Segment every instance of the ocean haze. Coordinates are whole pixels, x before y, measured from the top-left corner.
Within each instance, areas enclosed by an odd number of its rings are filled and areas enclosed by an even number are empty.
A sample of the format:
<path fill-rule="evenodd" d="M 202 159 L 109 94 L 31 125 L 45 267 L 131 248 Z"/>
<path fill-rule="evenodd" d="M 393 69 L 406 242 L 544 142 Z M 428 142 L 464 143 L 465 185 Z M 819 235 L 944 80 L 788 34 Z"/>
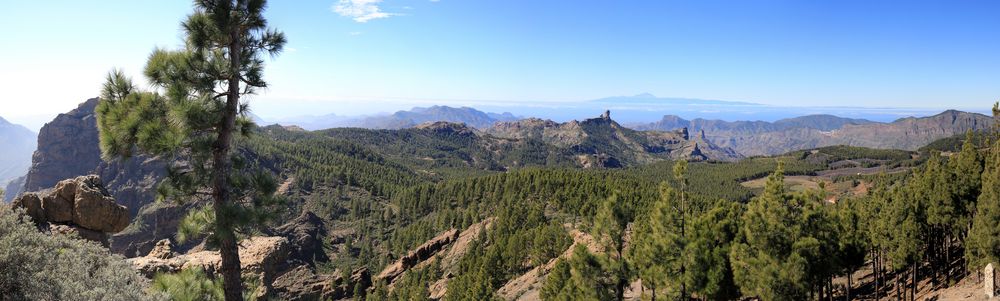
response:
<path fill-rule="evenodd" d="M 357 120 L 389 116 L 395 113 L 425 107 L 443 106 L 455 108 L 468 107 L 487 113 L 501 113 L 508 112 L 515 116 L 540 118 L 563 122 L 596 116 L 606 110 L 611 110 L 615 120 L 627 125 L 654 122 L 666 115 L 674 115 L 687 119 L 715 119 L 727 121 L 772 121 L 803 116 L 824 114 L 847 118 L 862 119 L 881 122 L 891 122 L 901 118 L 933 116 L 947 109 L 953 109 L 988 114 L 989 103 L 977 108 L 916 108 L 829 106 L 778 106 L 756 103 L 751 101 L 704 99 L 676 97 L 658 97 L 648 93 L 643 93 L 631 96 L 616 96 L 580 101 L 519 101 L 397 100 L 377 101 L 373 100 L 355 101 L 288 101 L 276 106 L 270 102 L 253 103 L 254 113 L 260 116 L 268 123 L 293 124 L 308 128 L 317 128 L 359 125 Z"/>

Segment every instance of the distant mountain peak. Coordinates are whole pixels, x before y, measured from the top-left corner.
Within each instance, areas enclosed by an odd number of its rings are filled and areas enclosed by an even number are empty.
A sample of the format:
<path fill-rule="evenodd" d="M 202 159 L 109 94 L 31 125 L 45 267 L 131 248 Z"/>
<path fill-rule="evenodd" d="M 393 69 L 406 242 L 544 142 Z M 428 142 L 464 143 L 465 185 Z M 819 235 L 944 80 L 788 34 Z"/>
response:
<path fill-rule="evenodd" d="M 656 96 L 652 94 L 647 92 L 648 93 L 642 93 L 632 96 L 634 98 L 657 98 Z"/>

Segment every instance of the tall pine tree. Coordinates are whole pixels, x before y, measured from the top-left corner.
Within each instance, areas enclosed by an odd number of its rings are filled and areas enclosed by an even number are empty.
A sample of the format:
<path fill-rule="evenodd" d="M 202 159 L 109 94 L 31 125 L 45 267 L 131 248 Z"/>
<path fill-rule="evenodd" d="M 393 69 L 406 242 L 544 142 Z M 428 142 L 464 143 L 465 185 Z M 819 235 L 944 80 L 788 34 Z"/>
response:
<path fill-rule="evenodd" d="M 260 224 L 267 210 L 274 202 L 272 194 L 276 186 L 267 173 L 254 170 L 252 163 L 235 151 L 236 136 L 249 134 L 254 124 L 246 117 L 249 105 L 240 98 L 267 86 L 263 79 L 264 55 L 275 56 L 281 52 L 286 41 L 283 33 L 268 28 L 263 14 L 267 0 L 196 0 L 193 11 L 182 24 L 186 39 L 184 48 L 177 50 L 156 49 L 149 57 L 144 74 L 155 88 L 151 91 L 140 91 L 121 71 L 114 71 L 108 76 L 97 111 L 102 151 L 105 159 L 131 156 L 135 150 L 152 155 L 178 159 L 170 169 L 168 179 L 160 185 L 160 194 L 172 199 L 210 198 L 214 215 L 205 221 L 213 223 L 202 229 L 220 249 L 225 295 L 227 301 L 242 300 L 240 265 L 237 249 L 237 231 Z"/>
<path fill-rule="evenodd" d="M 742 203 L 726 200 L 719 200 L 705 212 L 698 215 L 692 222 L 690 240 L 685 249 L 687 275 L 686 280 L 688 292 L 709 300 L 732 300 L 739 296 L 739 292 L 734 282 L 729 255 L 731 247 L 739 229 L 739 218 L 743 210 Z"/>
<path fill-rule="evenodd" d="M 606 270 L 610 272 L 614 279 L 614 284 L 615 300 L 624 300 L 624 291 L 631 276 L 631 270 L 628 262 L 624 260 L 625 236 L 628 225 L 632 219 L 632 215 L 630 211 L 618 198 L 615 194 L 602 203 L 602 205 L 595 216 L 594 229 L 594 235 L 596 240 L 603 246 L 608 258 L 606 262 L 607 266 Z"/>
<path fill-rule="evenodd" d="M 694 218 L 689 196 L 685 191 L 688 183 L 686 177 L 687 161 L 678 161 L 674 167 L 674 176 L 681 189 L 678 191 L 672 188 L 665 182 L 661 183 L 659 189 L 659 199 L 653 203 L 650 213 L 633 227 L 634 246 L 629 249 L 631 260 L 644 284 L 652 289 L 654 301 L 657 296 L 657 289 L 665 289 L 658 292 L 673 297 L 688 297 L 686 286 L 688 282 L 686 262 L 691 256 L 685 252 L 693 230 L 690 225 Z"/>
<path fill-rule="evenodd" d="M 799 220 L 800 214 L 791 197 L 785 193 L 783 169 L 783 164 L 779 164 L 777 170 L 769 176 L 763 194 L 750 201 L 742 217 L 739 233 L 733 245 L 730 256 L 735 281 L 744 295 L 760 298 L 762 300 L 801 300 L 806 298 L 808 288 L 806 287 L 808 266 L 808 259 L 797 252 L 801 248 L 815 245 L 802 246 L 797 240 L 800 232 Z"/>
<path fill-rule="evenodd" d="M 966 240 L 966 255 L 967 265 L 970 270 L 977 271 L 989 263 L 997 263 L 1000 258 L 1000 138 L 1000 131 L 996 123 L 1000 117 L 1000 103 L 994 105 L 993 111 L 994 119 L 994 131 L 991 136 L 991 145 L 981 179 L 981 192 L 976 202 L 976 212 L 973 218 L 972 225 Z"/>

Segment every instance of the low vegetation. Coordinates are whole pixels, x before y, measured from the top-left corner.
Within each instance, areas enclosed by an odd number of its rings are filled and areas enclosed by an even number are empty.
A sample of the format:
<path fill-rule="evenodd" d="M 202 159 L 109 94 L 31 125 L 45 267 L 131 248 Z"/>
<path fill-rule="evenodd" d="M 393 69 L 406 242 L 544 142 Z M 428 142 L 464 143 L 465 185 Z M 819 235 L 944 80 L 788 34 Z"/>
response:
<path fill-rule="evenodd" d="M 96 243 L 62 235 L 51 236 L 40 232 L 29 218 L 0 204 L 0 300 L 167 300 L 165 295 L 146 292 L 147 280 L 141 276 L 120 256 L 110 254 L 107 249 Z"/>

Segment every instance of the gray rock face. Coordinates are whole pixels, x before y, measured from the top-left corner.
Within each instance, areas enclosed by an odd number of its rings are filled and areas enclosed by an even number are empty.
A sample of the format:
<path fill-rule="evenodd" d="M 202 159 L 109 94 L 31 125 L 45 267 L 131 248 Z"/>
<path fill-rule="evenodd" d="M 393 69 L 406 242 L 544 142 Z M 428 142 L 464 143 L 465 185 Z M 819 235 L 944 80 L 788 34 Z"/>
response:
<path fill-rule="evenodd" d="M 25 181 L 25 191 L 37 191 L 41 189 L 54 186 L 58 181 L 92 173 L 97 165 L 101 161 L 98 143 L 98 133 L 94 111 L 98 102 L 98 98 L 92 98 L 83 103 L 77 108 L 67 113 L 61 114 L 41 128 L 38 137 L 38 148 L 34 153 L 32 159 L 32 166 Z"/>

